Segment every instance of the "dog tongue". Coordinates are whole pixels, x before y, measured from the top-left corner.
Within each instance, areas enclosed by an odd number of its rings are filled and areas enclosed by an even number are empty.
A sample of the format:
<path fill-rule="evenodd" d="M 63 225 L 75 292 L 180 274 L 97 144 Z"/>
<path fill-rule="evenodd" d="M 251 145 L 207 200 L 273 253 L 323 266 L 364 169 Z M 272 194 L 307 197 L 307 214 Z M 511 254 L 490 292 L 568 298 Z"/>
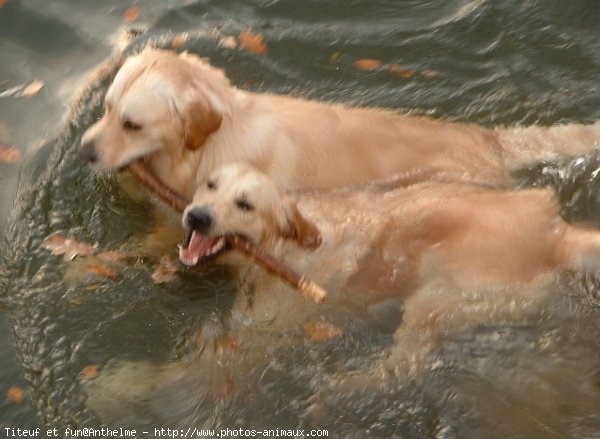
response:
<path fill-rule="evenodd" d="M 180 260 L 184 265 L 191 266 L 195 266 L 201 258 L 207 254 L 211 250 L 218 240 L 220 238 L 208 238 L 193 230 L 188 246 L 180 248 L 179 255 Z"/>

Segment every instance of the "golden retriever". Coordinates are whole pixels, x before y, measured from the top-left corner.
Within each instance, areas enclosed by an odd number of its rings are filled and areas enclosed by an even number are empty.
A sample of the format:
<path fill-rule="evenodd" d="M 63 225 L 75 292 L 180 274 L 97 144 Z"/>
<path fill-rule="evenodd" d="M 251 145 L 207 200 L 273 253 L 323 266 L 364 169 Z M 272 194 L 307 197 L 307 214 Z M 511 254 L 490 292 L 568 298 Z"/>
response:
<path fill-rule="evenodd" d="M 100 377 L 87 385 L 88 405 L 99 413 L 122 415 L 141 401 L 161 401 L 165 396 L 177 395 L 171 406 L 177 415 L 233 395 L 255 395 L 265 369 L 280 348 L 340 336 L 345 330 L 356 331 L 366 324 L 370 329 L 395 331 L 395 343 L 363 369 L 337 373 L 322 371 L 315 391 L 352 392 L 359 388 L 385 388 L 390 371 L 419 378 L 429 349 L 443 337 L 470 326 L 493 321 L 511 321 L 534 310 L 550 296 L 547 283 L 557 271 L 574 270 L 596 273 L 600 270 L 600 232 L 569 225 L 558 216 L 553 194 L 548 190 L 501 191 L 470 184 L 433 180 L 414 183 L 410 178 L 328 191 L 283 191 L 273 179 L 247 163 L 231 163 L 212 171 L 199 187 L 181 219 L 190 239 L 180 250 L 180 260 L 189 267 L 210 260 L 231 265 L 238 274 L 239 287 L 230 315 L 224 325 L 208 320 L 201 329 L 202 348 L 180 361 L 156 364 L 144 361 L 118 361 L 106 367 Z M 329 290 L 329 296 L 321 306 L 290 289 L 242 255 L 228 248 L 222 237 L 229 234 L 244 235 Z M 322 323 L 321 333 L 311 334 L 307 324 Z M 159 414 L 164 412 L 164 405 L 153 403 Z"/>
<path fill-rule="evenodd" d="M 241 235 L 255 242 L 325 287 L 335 302 L 342 301 L 363 309 L 392 297 L 406 297 L 404 320 L 418 326 L 435 326 L 436 320 L 415 292 L 434 280 L 447 288 L 477 292 L 527 284 L 546 274 L 561 270 L 597 273 L 600 269 L 600 232 L 567 224 L 560 216 L 552 193 L 548 190 L 500 191 L 470 184 L 432 181 L 379 191 L 375 185 L 361 189 L 344 189 L 325 192 L 285 192 L 268 176 L 248 164 L 232 163 L 212 172 L 207 180 L 199 186 L 182 219 L 184 227 L 190 232 L 188 243 L 180 249 L 180 261 L 189 267 L 213 258 L 238 266 L 243 265 L 242 256 L 228 250 L 223 237 L 229 234 Z M 450 296 L 435 299 L 436 315 L 444 315 L 457 304 Z M 256 289 L 254 301 L 261 302 L 260 294 L 269 296 L 271 288 Z M 516 300 L 517 288 L 507 300 Z M 274 307 L 281 311 L 281 303 L 277 302 Z"/>
<path fill-rule="evenodd" d="M 82 157 L 100 168 L 111 169 L 122 168 L 135 159 L 145 157 L 158 178 L 174 190 L 191 198 L 197 181 L 204 179 L 214 168 L 231 161 L 249 162 L 273 178 L 285 189 L 341 187 L 424 169 L 459 179 L 507 187 L 510 180 L 509 171 L 532 160 L 547 158 L 556 152 L 568 154 L 585 152 L 600 145 L 600 122 L 593 125 L 566 125 L 549 128 L 536 127 L 487 129 L 476 125 L 444 122 L 424 117 L 413 117 L 382 109 L 356 108 L 277 95 L 246 92 L 232 86 L 223 72 L 195 55 L 148 48 L 127 59 L 106 93 L 104 116 L 83 135 L 80 151 Z"/>

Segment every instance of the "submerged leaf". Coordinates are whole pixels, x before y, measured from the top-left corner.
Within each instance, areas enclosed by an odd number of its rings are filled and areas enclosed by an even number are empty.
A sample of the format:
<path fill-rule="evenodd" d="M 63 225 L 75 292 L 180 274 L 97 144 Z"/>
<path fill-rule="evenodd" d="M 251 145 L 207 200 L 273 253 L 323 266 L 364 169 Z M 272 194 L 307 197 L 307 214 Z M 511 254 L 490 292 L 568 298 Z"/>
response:
<path fill-rule="evenodd" d="M 8 163 L 11 164 L 17 162 L 21 158 L 22 154 L 20 150 L 16 148 L 10 147 L 4 147 L 0 146 L 0 162 Z"/>
<path fill-rule="evenodd" d="M 336 51 L 331 55 L 329 60 L 331 63 L 335 63 L 342 55 L 343 54 L 339 51 Z"/>
<path fill-rule="evenodd" d="M 344 332 L 343 329 L 323 320 L 312 320 L 304 325 L 304 329 L 306 333 L 312 341 L 318 342 L 325 341 L 338 336 L 343 335 Z"/>
<path fill-rule="evenodd" d="M 20 404 L 24 398 L 25 392 L 23 388 L 18 386 L 13 386 L 8 389 L 7 394 L 7 399 L 12 403 L 16 404 Z"/>
<path fill-rule="evenodd" d="M 177 279 L 178 275 L 178 265 L 176 261 L 172 258 L 168 256 L 163 256 L 160 261 L 157 267 L 151 277 L 156 284 L 163 283 L 171 282 Z"/>

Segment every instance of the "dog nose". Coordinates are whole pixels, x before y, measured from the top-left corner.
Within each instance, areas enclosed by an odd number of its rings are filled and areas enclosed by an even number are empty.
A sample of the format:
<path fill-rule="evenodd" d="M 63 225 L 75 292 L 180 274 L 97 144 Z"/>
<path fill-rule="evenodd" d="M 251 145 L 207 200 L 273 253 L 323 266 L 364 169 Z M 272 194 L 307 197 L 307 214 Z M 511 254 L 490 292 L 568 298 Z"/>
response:
<path fill-rule="evenodd" d="M 206 209 L 202 208 L 194 208 L 188 212 L 187 217 L 187 224 L 191 229 L 200 231 L 203 234 L 207 234 L 210 230 L 212 226 L 212 218 L 210 214 Z"/>
<path fill-rule="evenodd" d="M 94 144 L 91 140 L 86 142 L 82 142 L 79 152 L 81 158 L 91 163 L 95 163 L 98 159 L 98 158 Z"/>

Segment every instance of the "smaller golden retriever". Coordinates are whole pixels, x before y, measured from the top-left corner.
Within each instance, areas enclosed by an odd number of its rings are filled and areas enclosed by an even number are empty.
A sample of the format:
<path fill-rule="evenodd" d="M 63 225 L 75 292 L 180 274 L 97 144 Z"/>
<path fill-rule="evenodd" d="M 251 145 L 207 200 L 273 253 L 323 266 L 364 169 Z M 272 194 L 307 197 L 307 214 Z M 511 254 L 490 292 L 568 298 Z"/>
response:
<path fill-rule="evenodd" d="M 180 261 L 189 267 L 214 258 L 239 267 L 244 264 L 240 255 L 229 251 L 223 237 L 228 234 L 241 235 L 257 243 L 300 272 L 305 274 L 325 287 L 334 301 L 346 301 L 362 308 L 399 296 L 406 298 L 404 320 L 418 326 L 436 325 L 418 297 L 422 286 L 433 281 L 456 290 L 483 291 L 525 285 L 546 273 L 575 270 L 596 273 L 600 270 L 600 232 L 567 224 L 560 216 L 552 193 L 548 190 L 501 191 L 462 183 L 432 181 L 379 190 L 377 185 L 324 192 L 284 192 L 266 175 L 247 164 L 232 163 L 218 169 L 199 187 L 183 215 L 183 225 L 189 232 L 189 241 L 180 250 Z M 443 314 L 457 304 L 454 297 L 436 298 L 436 312 Z M 517 300 L 524 288 L 504 289 L 508 301 Z"/>
<path fill-rule="evenodd" d="M 266 93 L 252 93 L 234 87 L 222 71 L 195 55 L 148 48 L 136 55 L 128 58 L 117 74 L 105 97 L 105 115 L 84 133 L 80 150 L 81 156 L 101 169 L 119 169 L 139 158 L 145 158 L 158 178 L 173 190 L 191 198 L 197 181 L 204 180 L 213 169 L 232 161 L 250 162 L 286 189 L 336 188 L 383 179 L 402 173 L 428 170 L 464 181 L 472 181 L 505 187 L 510 184 L 510 171 L 529 162 L 550 157 L 557 153 L 571 154 L 585 152 L 600 145 L 600 123 L 588 126 L 573 124 L 552 127 L 498 128 L 488 129 L 480 126 L 405 115 L 385 109 L 353 107 Z"/>

